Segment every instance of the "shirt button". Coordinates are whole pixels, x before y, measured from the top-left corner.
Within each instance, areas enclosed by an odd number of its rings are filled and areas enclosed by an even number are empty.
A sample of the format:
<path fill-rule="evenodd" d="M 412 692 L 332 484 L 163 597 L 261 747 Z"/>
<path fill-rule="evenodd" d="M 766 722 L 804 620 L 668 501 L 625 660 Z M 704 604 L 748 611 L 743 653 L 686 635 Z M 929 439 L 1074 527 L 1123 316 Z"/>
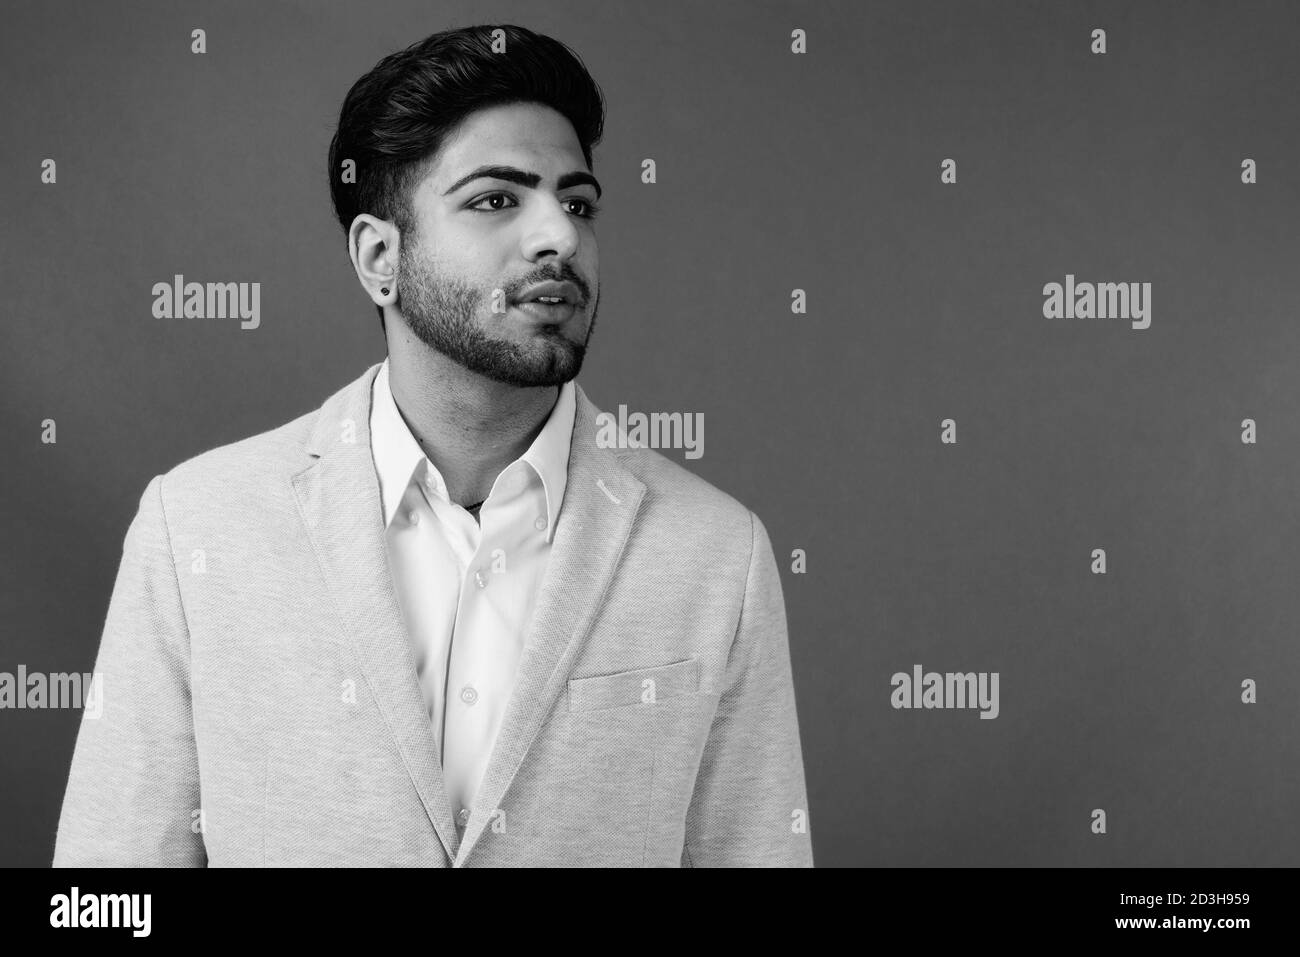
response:
<path fill-rule="evenodd" d="M 466 685 L 462 690 L 460 694 L 461 700 L 467 704 L 471 705 L 476 702 L 478 695 L 477 691 L 471 686 Z"/>
<path fill-rule="evenodd" d="M 419 515 L 417 511 L 413 510 L 408 512 L 408 518 L 410 523 L 414 525 L 418 525 L 419 521 Z"/>
<path fill-rule="evenodd" d="M 539 530 L 544 530 L 547 526 L 548 522 L 546 516 L 539 516 L 534 523 L 535 528 Z"/>
<path fill-rule="evenodd" d="M 482 589 L 486 587 L 487 583 L 487 578 L 481 570 L 475 572 L 475 581 L 478 588 Z"/>
<path fill-rule="evenodd" d="M 461 808 L 457 815 L 457 821 L 459 825 L 463 827 L 467 826 L 470 815 L 469 809 Z"/>

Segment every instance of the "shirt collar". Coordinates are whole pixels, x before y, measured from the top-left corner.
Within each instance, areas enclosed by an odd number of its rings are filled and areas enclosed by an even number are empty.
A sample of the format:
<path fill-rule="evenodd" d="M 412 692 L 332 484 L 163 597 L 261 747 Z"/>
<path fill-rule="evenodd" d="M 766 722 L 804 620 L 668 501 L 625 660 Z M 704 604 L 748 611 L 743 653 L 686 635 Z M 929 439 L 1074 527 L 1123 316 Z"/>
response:
<path fill-rule="evenodd" d="M 413 475 L 423 466 L 436 473 L 436 468 L 429 462 L 396 406 L 389 383 L 389 363 L 386 357 L 375 377 L 370 422 L 372 453 L 379 481 L 386 528 L 391 523 Z M 557 400 L 545 424 L 528 449 L 518 460 L 527 463 L 542 480 L 548 509 L 547 542 L 553 538 L 567 483 L 567 470 L 576 411 L 575 383 L 571 380 L 562 386 Z"/>

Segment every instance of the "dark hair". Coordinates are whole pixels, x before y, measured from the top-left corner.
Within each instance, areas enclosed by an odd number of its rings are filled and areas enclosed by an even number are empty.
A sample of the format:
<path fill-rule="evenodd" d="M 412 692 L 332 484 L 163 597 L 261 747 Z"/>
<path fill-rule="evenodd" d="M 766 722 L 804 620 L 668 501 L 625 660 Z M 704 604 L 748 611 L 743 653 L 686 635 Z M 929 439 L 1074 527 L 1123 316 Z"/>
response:
<path fill-rule="evenodd" d="M 344 101 L 328 157 L 330 190 L 336 216 L 346 236 L 356 215 L 364 212 L 395 223 L 403 239 L 415 224 L 410 207 L 410 191 L 448 135 L 470 114 L 485 107 L 515 102 L 536 102 L 552 107 L 572 123 L 589 169 L 592 165 L 592 149 L 602 137 L 605 105 L 601 91 L 576 54 L 559 41 L 515 25 L 477 25 L 437 33 L 385 58 L 353 84 Z M 349 159 L 355 162 L 356 183 L 342 182 L 342 164 Z M 494 31 L 503 33 L 505 52 L 493 53 Z M 383 327 L 383 308 L 377 307 Z"/>

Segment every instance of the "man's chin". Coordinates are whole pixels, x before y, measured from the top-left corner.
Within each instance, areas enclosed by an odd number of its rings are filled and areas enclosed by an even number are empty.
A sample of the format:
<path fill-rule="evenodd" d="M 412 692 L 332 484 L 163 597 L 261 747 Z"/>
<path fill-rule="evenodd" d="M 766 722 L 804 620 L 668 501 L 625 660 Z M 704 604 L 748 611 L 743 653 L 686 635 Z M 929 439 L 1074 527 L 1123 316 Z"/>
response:
<path fill-rule="evenodd" d="M 528 331 L 516 330 L 511 337 L 490 337 L 477 330 L 452 330 L 436 323 L 408 320 L 408 327 L 425 345 L 470 371 L 496 382 L 523 388 L 558 386 L 576 378 L 581 368 L 586 349 L 585 344 L 574 341 L 557 325 L 540 325 Z"/>
<path fill-rule="evenodd" d="M 564 350 L 548 349 L 545 355 L 526 358 L 521 357 L 515 361 L 493 361 L 468 365 L 470 369 L 495 381 L 523 388 L 532 388 L 560 386 L 577 377 L 582 365 L 585 350 L 568 343 Z"/>

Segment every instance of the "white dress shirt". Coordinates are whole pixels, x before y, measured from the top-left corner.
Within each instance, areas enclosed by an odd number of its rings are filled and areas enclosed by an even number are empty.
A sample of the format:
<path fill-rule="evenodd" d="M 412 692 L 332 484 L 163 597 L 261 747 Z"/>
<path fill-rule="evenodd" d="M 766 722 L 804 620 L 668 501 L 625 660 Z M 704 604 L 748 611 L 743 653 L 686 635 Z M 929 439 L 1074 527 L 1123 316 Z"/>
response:
<path fill-rule="evenodd" d="M 381 491 L 389 567 L 414 650 L 420 684 L 441 752 L 445 784 L 459 826 L 465 826 L 512 690 L 564 494 L 576 403 L 573 382 L 565 383 L 547 421 L 527 451 L 499 473 L 476 521 L 466 509 L 449 501 L 445 481 L 412 434 L 393 400 L 386 359 L 374 380 L 370 421 L 371 448 Z"/>

